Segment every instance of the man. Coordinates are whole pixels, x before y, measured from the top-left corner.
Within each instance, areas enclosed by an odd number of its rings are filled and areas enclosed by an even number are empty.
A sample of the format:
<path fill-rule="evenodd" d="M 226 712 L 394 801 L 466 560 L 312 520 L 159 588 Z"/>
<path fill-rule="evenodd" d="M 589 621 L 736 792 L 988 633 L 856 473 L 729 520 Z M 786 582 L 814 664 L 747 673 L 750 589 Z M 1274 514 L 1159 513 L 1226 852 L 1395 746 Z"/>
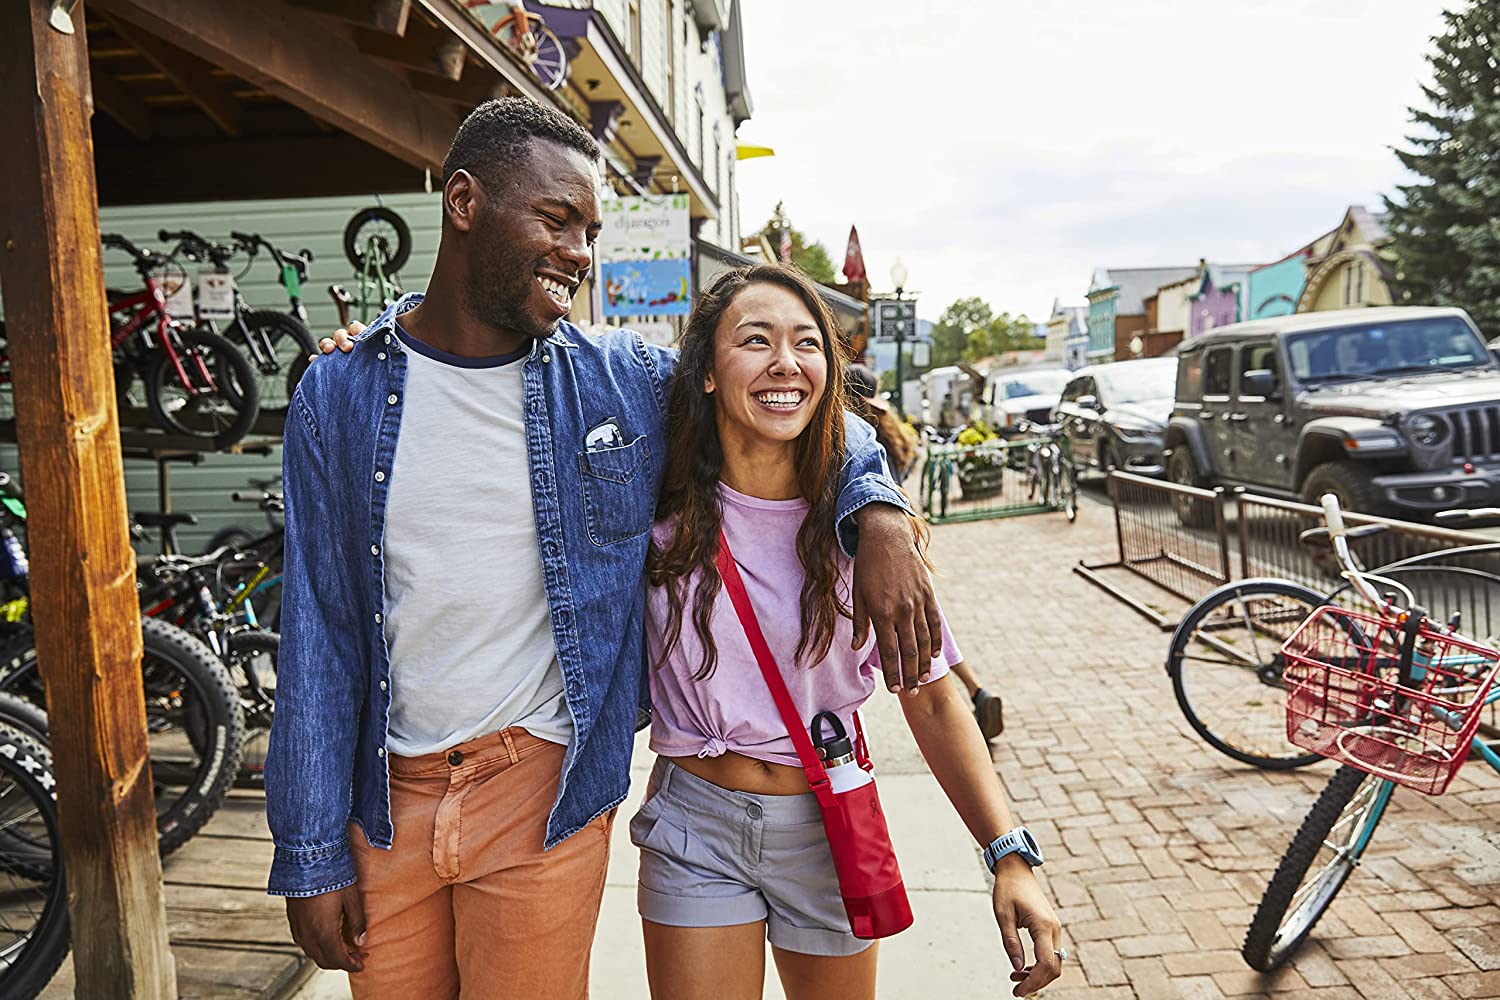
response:
<path fill-rule="evenodd" d="M 665 449 L 664 408 L 675 356 L 625 332 L 595 339 L 564 322 L 601 225 L 596 144 L 559 112 L 521 99 L 482 104 L 460 127 L 443 169 L 443 234 L 427 297 L 407 295 L 337 355 L 311 367 L 293 398 L 285 428 L 286 557 L 277 713 L 266 768 L 268 818 L 276 845 L 269 890 L 285 896 L 294 940 L 322 967 L 348 970 L 356 997 L 457 997 L 461 981 L 466 996 L 584 997 L 614 809 L 625 796 L 638 706 L 645 705 L 642 571 Z M 920 669 L 940 643 L 935 602 L 896 490 L 870 432 L 853 418 L 840 505 L 840 542 L 861 541 L 855 575 L 856 642 L 876 629 L 889 687 L 915 690 Z"/>

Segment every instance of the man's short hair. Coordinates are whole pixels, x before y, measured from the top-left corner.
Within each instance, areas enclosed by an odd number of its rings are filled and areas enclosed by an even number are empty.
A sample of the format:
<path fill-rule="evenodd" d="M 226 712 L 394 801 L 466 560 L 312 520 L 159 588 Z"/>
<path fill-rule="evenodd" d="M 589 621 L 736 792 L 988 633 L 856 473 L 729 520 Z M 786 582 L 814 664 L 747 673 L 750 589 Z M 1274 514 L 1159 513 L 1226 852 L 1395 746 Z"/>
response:
<path fill-rule="evenodd" d="M 561 111 L 526 98 L 511 97 L 487 101 L 474 109 L 459 127 L 443 165 L 442 178 L 444 185 L 459 168 L 467 171 L 488 187 L 496 187 L 506 168 L 524 160 L 536 140 L 547 141 L 578 152 L 595 161 L 600 157 L 600 147 L 591 135 Z"/>

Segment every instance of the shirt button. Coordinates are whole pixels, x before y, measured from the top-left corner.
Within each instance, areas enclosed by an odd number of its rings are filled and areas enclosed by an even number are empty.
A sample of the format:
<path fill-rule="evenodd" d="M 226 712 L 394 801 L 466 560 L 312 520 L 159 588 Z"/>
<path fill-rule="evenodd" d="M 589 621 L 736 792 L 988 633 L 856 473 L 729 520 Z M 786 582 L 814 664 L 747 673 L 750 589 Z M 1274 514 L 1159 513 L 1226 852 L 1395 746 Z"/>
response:
<path fill-rule="evenodd" d="M 385 360 L 387 355 L 383 352 L 377 354 L 378 360 Z"/>
<path fill-rule="evenodd" d="M 457 766 L 461 764 L 463 760 L 463 756 L 461 752 L 454 750 L 448 754 L 447 759 L 451 766 Z"/>
<path fill-rule="evenodd" d="M 383 482 L 385 478 L 385 475 L 383 471 L 376 471 L 374 475 L 375 482 Z"/>
<path fill-rule="evenodd" d="M 374 620 L 376 624 L 380 624 L 383 620 L 382 616 L 379 612 L 374 615 Z"/>
<path fill-rule="evenodd" d="M 384 337 L 384 343 L 388 345 L 391 343 L 391 337 L 388 333 Z"/>
<path fill-rule="evenodd" d="M 371 548 L 372 555 L 378 556 L 380 551 L 378 545 L 372 545 Z"/>
<path fill-rule="evenodd" d="M 392 405 L 396 404 L 398 400 L 397 395 L 393 394 L 388 396 L 388 403 Z"/>
<path fill-rule="evenodd" d="M 383 746 L 377 749 L 377 756 L 383 759 L 386 755 L 386 750 Z"/>
<path fill-rule="evenodd" d="M 546 354 L 543 354 L 541 359 L 544 364 L 550 362 L 550 355 Z"/>
<path fill-rule="evenodd" d="M 747 814 L 750 819 L 757 820 L 762 817 L 762 808 L 759 804 L 751 803 L 747 808 Z"/>
<path fill-rule="evenodd" d="M 384 691 L 388 689 L 388 682 L 382 679 L 379 684 L 380 690 Z"/>

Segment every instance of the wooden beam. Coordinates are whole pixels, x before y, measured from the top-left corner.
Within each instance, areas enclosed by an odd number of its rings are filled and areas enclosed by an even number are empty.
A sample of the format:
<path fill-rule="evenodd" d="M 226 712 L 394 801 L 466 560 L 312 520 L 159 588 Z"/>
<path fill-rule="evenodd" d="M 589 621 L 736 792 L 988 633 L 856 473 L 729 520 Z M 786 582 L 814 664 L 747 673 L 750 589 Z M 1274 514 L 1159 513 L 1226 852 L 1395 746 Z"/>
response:
<path fill-rule="evenodd" d="M 440 40 L 433 31 L 421 32 L 412 29 L 402 38 L 365 29 L 355 29 L 355 41 L 360 51 L 365 54 L 407 68 L 452 81 L 458 80 L 462 73 L 465 49 L 462 42 L 450 35 Z"/>
<path fill-rule="evenodd" d="M 428 74 L 412 73 L 411 85 L 421 92 L 443 100 L 463 105 L 468 110 L 487 100 L 506 96 L 511 91 L 505 81 L 491 76 L 486 79 L 471 75 L 468 79 L 457 81 L 446 80 Z"/>
<path fill-rule="evenodd" d="M 101 108 L 113 119 L 138 139 L 147 139 L 152 135 L 154 127 L 150 110 L 140 98 L 126 90 L 120 82 L 105 72 L 93 72 L 91 81 L 93 102 L 97 108 Z"/>
<path fill-rule="evenodd" d="M 100 204 L 111 205 L 160 203 L 166 191 L 177 202 L 248 198 L 287 198 L 367 194 L 371 192 L 421 191 L 424 183 L 423 171 L 345 134 L 335 133 L 284 139 L 248 140 L 172 140 L 170 157 L 154 156 L 150 143 L 117 142 L 95 147 Z M 347 279 L 346 263 L 319 260 L 314 266 L 313 298 L 321 298 L 327 281 Z M 268 169 L 267 164 L 295 164 L 297 169 Z"/>
<path fill-rule="evenodd" d="M 403 35 L 407 28 L 410 9 L 410 0 L 290 0 L 292 5 L 307 10 L 316 12 L 397 36 Z"/>
<path fill-rule="evenodd" d="M 213 65 L 126 21 L 109 19 L 117 33 L 160 70 L 225 132 L 234 137 L 242 131 L 242 105 L 225 82 L 213 75 Z"/>
<path fill-rule="evenodd" d="M 46 687 L 79 996 L 110 999 L 176 997 L 175 971 L 167 939 L 140 665 L 142 647 L 133 558 L 126 536 L 126 504 L 110 351 L 89 126 L 91 106 L 83 9 L 74 9 L 72 36 L 50 27 L 51 0 L 0 3 L 0 124 L 8 146 L 0 162 L 0 280 L 5 300 L 21 462 L 27 486 L 33 608 Z"/>
<path fill-rule="evenodd" d="M 260 0 L 256 3 L 205 4 L 195 0 L 95 0 L 94 6 L 141 27 L 250 82 L 342 130 L 419 167 L 439 170 L 461 118 L 451 107 L 416 92 L 408 83 L 361 55 L 354 43 L 331 29 L 317 18 L 278 0 Z"/>

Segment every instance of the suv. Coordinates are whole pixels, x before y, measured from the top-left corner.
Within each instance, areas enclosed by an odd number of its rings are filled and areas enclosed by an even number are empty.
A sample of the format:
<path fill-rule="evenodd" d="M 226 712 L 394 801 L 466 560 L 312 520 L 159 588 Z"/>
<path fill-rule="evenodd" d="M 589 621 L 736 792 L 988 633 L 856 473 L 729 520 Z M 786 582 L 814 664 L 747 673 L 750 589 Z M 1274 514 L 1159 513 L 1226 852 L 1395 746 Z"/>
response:
<path fill-rule="evenodd" d="M 1242 485 L 1257 492 L 1317 502 L 1322 493 L 1335 493 L 1344 509 L 1415 517 L 1450 508 L 1494 504 L 1500 499 L 1500 367 L 1468 316 L 1458 308 L 1387 307 L 1282 316 L 1225 327 L 1193 340 L 1180 349 L 1175 402 L 1165 437 L 1168 476 L 1173 482 L 1201 487 Z M 1184 504 L 1177 509 L 1186 522 L 1207 517 L 1204 505 Z"/>

